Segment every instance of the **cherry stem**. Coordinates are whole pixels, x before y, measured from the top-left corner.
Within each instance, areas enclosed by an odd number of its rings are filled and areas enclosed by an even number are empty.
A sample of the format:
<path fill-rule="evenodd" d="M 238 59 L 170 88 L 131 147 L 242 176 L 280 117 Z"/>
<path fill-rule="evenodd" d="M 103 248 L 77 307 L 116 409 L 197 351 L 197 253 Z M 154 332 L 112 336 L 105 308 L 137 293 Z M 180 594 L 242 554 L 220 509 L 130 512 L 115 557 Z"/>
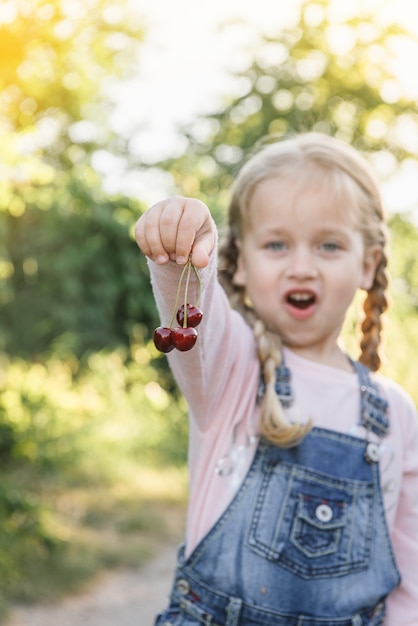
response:
<path fill-rule="evenodd" d="M 192 264 L 192 268 L 197 279 L 198 285 L 198 298 L 196 304 L 198 307 L 200 303 L 201 293 L 201 281 L 199 273 L 196 267 Z"/>
<path fill-rule="evenodd" d="M 183 328 L 187 328 L 187 300 L 189 284 L 191 271 L 191 267 L 192 265 L 190 260 L 187 265 L 188 269 L 184 294 L 184 309 L 183 324 Z"/>
<path fill-rule="evenodd" d="M 187 272 L 186 283 L 185 287 L 184 298 L 184 311 L 183 328 L 187 328 L 187 300 L 190 278 L 192 268 L 197 279 L 198 285 L 198 299 L 196 305 L 198 306 L 200 301 L 201 293 L 201 280 L 198 271 L 191 261 L 190 258 L 183 268 L 180 276 L 178 285 L 173 313 L 169 324 L 169 328 L 172 328 L 178 309 L 179 301 L 180 297 L 181 287 L 186 270 Z"/>
<path fill-rule="evenodd" d="M 169 328 L 172 328 L 176 315 L 178 308 L 181 287 L 183 279 L 185 273 L 188 268 L 190 273 L 190 262 L 189 260 L 185 266 L 184 266 L 180 276 L 178 285 L 177 290 L 175 303 L 173 313 L 169 324 Z"/>

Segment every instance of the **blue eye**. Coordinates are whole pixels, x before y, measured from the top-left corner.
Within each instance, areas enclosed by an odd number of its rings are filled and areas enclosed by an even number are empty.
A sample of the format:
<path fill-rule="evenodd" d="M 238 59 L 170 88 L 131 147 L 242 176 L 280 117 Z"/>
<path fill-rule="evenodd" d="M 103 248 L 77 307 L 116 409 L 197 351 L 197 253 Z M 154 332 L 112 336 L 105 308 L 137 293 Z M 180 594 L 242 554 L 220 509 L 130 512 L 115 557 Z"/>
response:
<path fill-rule="evenodd" d="M 334 242 L 324 242 L 324 243 L 320 245 L 320 248 L 325 251 L 328 252 L 334 252 L 340 249 L 340 245 Z"/>
<path fill-rule="evenodd" d="M 281 251 L 286 249 L 286 244 L 282 241 L 271 241 L 273 242 L 269 242 L 266 246 L 267 249 L 274 251 Z"/>

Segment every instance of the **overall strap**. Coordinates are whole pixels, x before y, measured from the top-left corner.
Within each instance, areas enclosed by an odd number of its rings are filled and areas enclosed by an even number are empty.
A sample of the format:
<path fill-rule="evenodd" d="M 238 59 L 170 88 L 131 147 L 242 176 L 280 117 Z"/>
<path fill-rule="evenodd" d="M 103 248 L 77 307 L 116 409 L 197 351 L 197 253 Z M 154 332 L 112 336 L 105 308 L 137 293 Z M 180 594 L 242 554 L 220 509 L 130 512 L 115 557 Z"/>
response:
<path fill-rule="evenodd" d="M 291 386 L 291 374 L 289 369 L 285 364 L 283 360 L 282 362 L 276 369 L 276 374 L 275 391 L 283 407 L 287 408 L 291 406 L 294 399 Z M 265 392 L 266 386 L 263 374 L 261 372 L 257 396 L 257 402 L 260 402 Z"/>
<path fill-rule="evenodd" d="M 370 370 L 364 365 L 349 358 L 350 362 L 358 377 L 360 388 L 360 424 L 380 437 L 384 437 L 389 432 L 388 402 L 384 399 L 378 385 L 370 378 Z M 289 369 L 283 361 L 276 369 L 276 377 L 275 390 L 284 408 L 289 408 L 292 404 L 294 399 L 291 384 L 291 374 Z M 263 375 L 261 373 L 257 397 L 259 402 L 264 395 L 266 386 Z"/>
<path fill-rule="evenodd" d="M 360 390 L 360 422 L 367 430 L 371 431 L 380 437 L 384 437 L 389 432 L 388 402 L 384 399 L 378 385 L 370 378 L 370 370 L 364 365 L 356 361 L 349 359 L 359 378 Z"/>

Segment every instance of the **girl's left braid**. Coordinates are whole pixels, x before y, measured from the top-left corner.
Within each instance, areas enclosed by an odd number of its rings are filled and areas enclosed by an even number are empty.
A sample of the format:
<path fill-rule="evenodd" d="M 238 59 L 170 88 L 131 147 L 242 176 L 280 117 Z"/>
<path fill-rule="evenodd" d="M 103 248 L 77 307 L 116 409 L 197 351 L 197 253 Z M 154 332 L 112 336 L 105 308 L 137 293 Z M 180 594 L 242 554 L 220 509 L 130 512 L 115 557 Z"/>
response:
<path fill-rule="evenodd" d="M 363 306 L 365 314 L 365 318 L 362 324 L 361 328 L 363 335 L 360 345 L 361 353 L 359 360 L 373 371 L 377 371 L 380 367 L 381 361 L 379 354 L 379 349 L 381 342 L 382 321 L 381 317 L 387 308 L 388 304 L 386 293 L 388 285 L 388 279 L 386 271 L 387 261 L 387 257 L 383 251 L 382 256 L 379 264 L 377 268 L 373 284 L 371 288 L 368 292 Z"/>

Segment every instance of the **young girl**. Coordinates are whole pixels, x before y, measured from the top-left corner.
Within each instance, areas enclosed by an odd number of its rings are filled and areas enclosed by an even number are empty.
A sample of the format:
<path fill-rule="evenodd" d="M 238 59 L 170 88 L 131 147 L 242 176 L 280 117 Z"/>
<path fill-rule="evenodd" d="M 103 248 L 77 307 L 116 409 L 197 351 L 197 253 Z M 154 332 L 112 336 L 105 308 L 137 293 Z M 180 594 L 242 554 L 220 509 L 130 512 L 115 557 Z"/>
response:
<path fill-rule="evenodd" d="M 267 146 L 247 162 L 236 179 L 229 211 L 229 225 L 217 268 L 217 231 L 207 207 L 198 200 L 176 197 L 157 203 L 139 219 L 136 229 L 137 244 L 148 257 L 153 287 L 163 325 L 167 325 L 174 309 L 180 273 L 190 257 L 200 276 L 202 318 L 195 347 L 187 352 L 172 350 L 167 358 L 190 408 L 190 498 L 185 545 L 181 547 L 169 606 L 156 620 L 158 626 L 355 626 L 359 625 L 418 626 L 418 432 L 416 412 L 410 397 L 396 384 L 374 373 L 380 367 L 381 316 L 387 306 L 386 237 L 378 188 L 365 162 L 353 148 L 324 135 L 309 133 Z M 365 292 L 359 362 L 347 355 L 338 339 L 347 310 L 359 288 Z M 194 279 L 187 301 L 197 303 L 199 283 Z"/>

